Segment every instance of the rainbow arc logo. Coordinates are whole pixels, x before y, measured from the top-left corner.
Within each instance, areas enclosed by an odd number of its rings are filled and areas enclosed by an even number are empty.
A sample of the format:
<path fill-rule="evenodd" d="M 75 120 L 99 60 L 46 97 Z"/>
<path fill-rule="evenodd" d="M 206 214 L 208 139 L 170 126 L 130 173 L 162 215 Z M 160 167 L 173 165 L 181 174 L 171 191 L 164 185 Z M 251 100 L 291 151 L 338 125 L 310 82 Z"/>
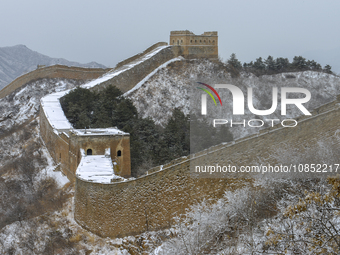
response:
<path fill-rule="evenodd" d="M 220 97 L 216 90 L 211 86 L 207 84 L 201 82 L 197 82 L 197 83 L 205 86 L 211 90 L 217 97 L 222 107 L 222 102 Z M 217 105 L 216 101 L 215 99 L 211 92 L 209 90 L 199 87 L 197 87 L 197 88 L 202 90 L 206 92 L 213 100 L 215 104 L 216 107 Z"/>

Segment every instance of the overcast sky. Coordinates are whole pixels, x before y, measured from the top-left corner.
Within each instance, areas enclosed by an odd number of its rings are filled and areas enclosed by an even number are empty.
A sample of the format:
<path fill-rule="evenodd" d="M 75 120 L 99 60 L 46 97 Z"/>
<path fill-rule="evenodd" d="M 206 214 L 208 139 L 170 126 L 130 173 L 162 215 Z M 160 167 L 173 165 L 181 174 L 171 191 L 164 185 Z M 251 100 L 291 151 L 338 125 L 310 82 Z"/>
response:
<path fill-rule="evenodd" d="M 340 24 L 340 1 L 300 0 L 289 1 L 267 0 L 232 1 L 222 0 L 188 1 L 182 0 L 162 1 L 142 0 L 137 1 L 123 0 L 119 1 L 107 0 L 60 0 L 56 1 L 30 0 L 0 0 L 0 18 L 1 26 L 0 47 L 22 44 L 33 50 L 52 57 L 59 57 L 83 63 L 94 61 L 112 67 L 118 62 L 144 50 L 149 46 L 159 41 L 169 41 L 170 30 L 189 30 L 197 34 L 201 34 L 205 31 L 218 31 L 219 37 L 219 54 L 225 61 L 233 51 L 242 62 L 248 62 L 260 56 L 265 58 L 269 55 L 276 57 L 287 57 L 291 59 L 296 55 L 302 55 L 320 62 L 324 66 L 327 62 L 340 71 L 340 65 L 336 67 L 340 54 L 340 34 L 337 30 Z"/>

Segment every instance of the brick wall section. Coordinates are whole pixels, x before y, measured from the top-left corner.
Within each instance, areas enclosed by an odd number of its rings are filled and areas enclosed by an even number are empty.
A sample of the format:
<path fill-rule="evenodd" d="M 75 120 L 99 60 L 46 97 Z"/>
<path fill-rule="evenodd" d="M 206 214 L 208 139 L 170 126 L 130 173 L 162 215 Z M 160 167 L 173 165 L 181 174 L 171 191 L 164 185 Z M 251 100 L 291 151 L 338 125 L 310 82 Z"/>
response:
<path fill-rule="evenodd" d="M 105 237 L 119 237 L 143 232 L 147 230 L 155 230 L 168 227 L 172 224 L 172 217 L 181 213 L 190 206 L 205 199 L 216 199 L 221 197 L 225 189 L 235 184 L 232 179 L 208 178 L 195 178 L 190 171 L 190 166 L 215 164 L 224 165 L 250 165 L 256 163 L 259 157 L 266 163 L 276 164 L 275 159 L 271 157 L 272 151 L 284 143 L 300 146 L 302 152 L 305 147 L 312 146 L 320 139 L 331 138 L 339 128 L 340 122 L 339 98 L 335 101 L 321 107 L 314 111 L 312 117 L 301 118 L 297 127 L 293 128 L 272 128 L 262 131 L 257 135 L 238 140 L 231 143 L 216 146 L 192 156 L 192 159 L 178 159 L 168 165 L 164 166 L 163 170 L 159 171 L 159 167 L 149 170 L 153 173 L 128 182 L 108 184 L 97 184 L 76 179 L 75 206 L 75 220 L 83 227 L 98 235 Z M 241 177 L 237 181 L 242 182 Z"/>
<path fill-rule="evenodd" d="M 61 78 L 81 80 L 90 80 L 95 79 L 112 69 L 91 68 L 71 67 L 60 65 L 55 65 L 47 67 L 40 68 L 29 73 L 23 75 L 19 77 L 5 87 L 0 91 L 0 99 L 6 96 L 18 88 L 32 81 L 44 78 Z"/>
<path fill-rule="evenodd" d="M 65 134 L 60 135 L 56 134 L 50 124 L 45 115 L 44 111 L 41 108 L 40 113 L 40 135 L 44 142 L 51 156 L 56 164 L 60 164 L 60 168 L 65 175 L 67 176 L 70 181 L 75 181 L 75 172 L 74 168 L 76 169 L 80 161 L 78 158 L 76 153 L 71 153 L 69 139 Z"/>
<path fill-rule="evenodd" d="M 79 179 L 76 180 L 75 209 L 75 219 L 83 227 L 100 236 L 118 237 L 136 234 L 149 230 L 154 230 L 171 226 L 173 217 L 182 213 L 190 205 L 200 201 L 204 198 L 221 197 L 230 180 L 202 179 L 196 179 L 190 178 L 189 171 L 189 162 L 187 161 L 166 170 L 131 181 L 125 183 L 109 184 L 110 185 L 86 182 Z"/>
<path fill-rule="evenodd" d="M 135 55 L 118 63 L 115 68 L 118 68 L 143 56 L 150 52 L 158 47 L 163 46 L 169 45 L 165 42 L 159 42 L 151 46 L 141 53 Z"/>
<path fill-rule="evenodd" d="M 113 78 L 94 87 L 90 90 L 99 91 L 108 86 L 111 85 L 118 87 L 123 93 L 131 89 L 139 82 L 155 69 L 164 63 L 178 56 L 176 51 L 172 51 L 172 47 L 169 47 L 162 50 L 150 58 L 146 60 L 126 71 L 121 73 Z"/>

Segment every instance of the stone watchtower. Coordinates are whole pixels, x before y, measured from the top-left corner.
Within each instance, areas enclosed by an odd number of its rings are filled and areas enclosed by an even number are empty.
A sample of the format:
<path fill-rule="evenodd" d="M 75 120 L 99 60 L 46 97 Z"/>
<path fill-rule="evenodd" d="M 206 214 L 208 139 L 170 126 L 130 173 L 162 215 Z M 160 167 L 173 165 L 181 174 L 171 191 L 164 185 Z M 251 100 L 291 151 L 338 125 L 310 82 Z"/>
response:
<path fill-rule="evenodd" d="M 201 35 L 196 35 L 190 31 L 186 30 L 182 31 L 171 31 L 170 36 L 170 46 L 178 46 L 179 54 L 186 58 L 203 58 L 218 59 L 218 35 L 217 31 L 205 32 Z"/>

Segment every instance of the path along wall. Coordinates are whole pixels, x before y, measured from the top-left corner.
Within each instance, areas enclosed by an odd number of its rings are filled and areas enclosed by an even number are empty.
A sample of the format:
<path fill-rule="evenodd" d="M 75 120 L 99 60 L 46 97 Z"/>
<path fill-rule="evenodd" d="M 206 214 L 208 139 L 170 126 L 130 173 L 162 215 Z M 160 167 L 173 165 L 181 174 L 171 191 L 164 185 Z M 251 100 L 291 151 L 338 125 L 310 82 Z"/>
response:
<path fill-rule="evenodd" d="M 183 158 L 173 162 L 160 170 L 159 167 L 152 170 L 147 175 L 134 180 L 118 183 L 108 184 L 90 183 L 76 178 L 75 205 L 75 220 L 83 227 L 100 236 L 107 237 L 118 237 L 136 234 L 149 230 L 155 230 L 171 226 L 173 217 L 182 213 L 190 206 L 205 199 L 217 199 L 221 197 L 226 189 L 234 185 L 240 185 L 245 179 L 211 178 L 195 178 L 190 172 L 190 165 L 212 165 L 216 164 L 223 165 L 250 165 L 259 162 L 259 158 L 266 163 L 275 164 L 277 160 L 271 155 L 274 150 L 285 144 L 301 147 L 301 154 L 304 148 L 314 146 L 317 141 L 330 138 L 336 134 L 340 126 L 339 98 L 335 101 L 321 107 L 312 112 L 313 116 L 298 119 L 299 125 L 293 128 L 276 127 L 261 131 L 259 134 L 230 143 L 213 147 L 198 154 L 192 155 L 191 159 Z"/>
<path fill-rule="evenodd" d="M 95 79 L 99 77 L 110 70 L 112 69 L 91 68 L 71 67 L 61 65 L 55 65 L 47 67 L 41 68 L 38 69 L 23 75 L 19 77 L 13 81 L 1 90 L 0 91 L 0 99 L 6 96 L 18 88 L 30 82 L 38 79 L 47 78 L 61 78 L 81 80 L 90 80 Z"/>
<path fill-rule="evenodd" d="M 69 136 L 63 133 L 59 134 L 50 124 L 45 114 L 43 109 L 40 109 L 40 135 L 44 142 L 51 156 L 56 164 L 58 164 L 63 173 L 67 176 L 70 181 L 75 181 L 75 169 L 73 172 L 72 170 L 77 168 L 78 164 L 80 161 L 80 155 L 76 155 L 79 154 L 70 150 Z"/>

